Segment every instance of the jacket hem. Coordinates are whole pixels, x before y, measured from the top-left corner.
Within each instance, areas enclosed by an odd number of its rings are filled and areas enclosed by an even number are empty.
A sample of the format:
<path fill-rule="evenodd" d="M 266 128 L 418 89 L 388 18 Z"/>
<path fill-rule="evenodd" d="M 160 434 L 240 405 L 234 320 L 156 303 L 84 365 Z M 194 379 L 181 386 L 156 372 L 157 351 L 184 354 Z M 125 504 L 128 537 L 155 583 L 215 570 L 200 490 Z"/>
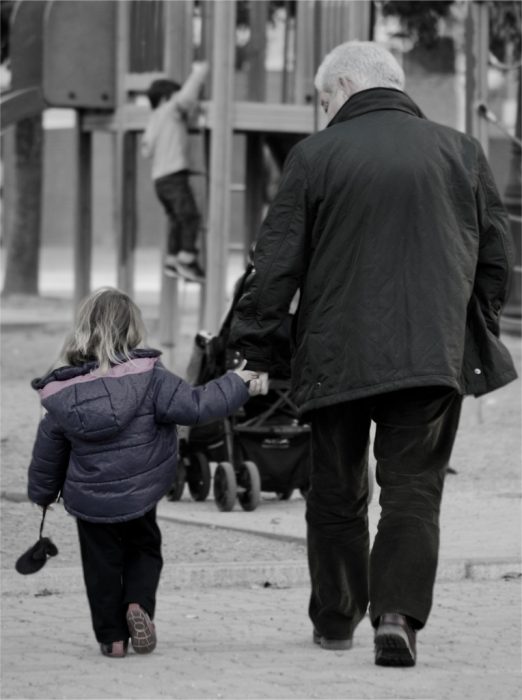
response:
<path fill-rule="evenodd" d="M 447 386 L 454 389 L 460 394 L 464 393 L 460 384 L 454 377 L 437 375 L 423 375 L 418 377 L 413 377 L 377 385 L 363 387 L 307 400 L 299 408 L 299 413 L 302 414 L 315 409 L 386 393 L 403 389 L 430 386 Z"/>
<path fill-rule="evenodd" d="M 64 509 L 71 515 L 83 521 L 94 523 L 113 523 L 124 522 L 137 519 L 141 517 L 154 508 L 161 499 L 155 501 L 143 508 L 130 514 L 126 514 L 111 516 L 91 516 L 68 507 L 64 502 Z"/>

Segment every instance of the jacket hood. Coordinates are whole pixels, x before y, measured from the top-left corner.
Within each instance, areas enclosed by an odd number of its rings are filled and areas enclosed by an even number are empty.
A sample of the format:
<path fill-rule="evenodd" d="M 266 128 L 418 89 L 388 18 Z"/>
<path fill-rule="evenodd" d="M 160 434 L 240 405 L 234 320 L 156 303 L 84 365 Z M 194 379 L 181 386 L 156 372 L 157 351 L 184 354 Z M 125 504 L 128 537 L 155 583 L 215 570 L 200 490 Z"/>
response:
<path fill-rule="evenodd" d="M 39 393 L 42 404 L 61 426 L 67 435 L 95 441 L 106 439 L 123 430 L 135 416 L 142 404 L 152 379 L 152 373 L 161 353 L 156 350 L 139 350 L 131 353 L 131 359 L 112 366 L 106 374 L 99 374 L 97 362 L 88 362 L 78 366 L 66 366 L 55 369 L 44 377 L 33 380 L 32 385 Z"/>
<path fill-rule="evenodd" d="M 427 118 L 416 104 L 407 94 L 400 90 L 392 88 L 371 88 L 353 94 L 344 104 L 328 124 L 327 128 L 331 127 L 338 123 L 357 117 L 369 112 L 384 110 L 395 110 L 402 111 L 421 118 Z"/>

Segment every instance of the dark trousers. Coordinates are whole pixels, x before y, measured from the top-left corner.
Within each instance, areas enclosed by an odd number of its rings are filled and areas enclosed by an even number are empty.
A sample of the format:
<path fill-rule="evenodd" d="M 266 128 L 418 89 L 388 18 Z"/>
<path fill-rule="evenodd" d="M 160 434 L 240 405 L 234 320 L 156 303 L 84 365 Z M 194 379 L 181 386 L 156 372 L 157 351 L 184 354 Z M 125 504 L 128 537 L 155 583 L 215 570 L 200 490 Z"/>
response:
<path fill-rule="evenodd" d="M 418 630 L 424 626 L 430 612 L 438 558 L 439 540 L 439 514 L 445 471 L 448 464 L 458 425 L 462 397 L 449 387 L 426 387 L 401 390 L 319 409 L 311 413 L 312 439 L 311 487 L 307 500 L 307 536 L 311 589 L 309 613 L 314 626 L 321 635 L 334 639 L 349 638 L 363 617 L 370 601 L 370 618 L 374 627 L 383 613 L 396 612 L 406 615 Z M 381 512 L 377 535 L 370 555 L 367 512 L 369 431 L 372 419 L 376 425 L 374 452 L 377 462 L 377 481 L 381 488 L 380 502 Z"/>
<path fill-rule="evenodd" d="M 96 640 L 102 643 L 128 639 L 129 635 L 126 620 L 126 611 L 128 603 L 137 603 L 153 618 L 155 609 L 156 594 L 163 562 L 161 554 L 161 534 L 156 521 L 156 508 L 139 518 L 121 523 L 93 523 L 78 519 L 77 521 L 84 578 Z"/>
<path fill-rule="evenodd" d="M 201 219 L 189 181 L 189 171 L 186 170 L 164 176 L 154 181 L 156 195 L 163 206 L 167 215 L 169 226 L 167 249 L 168 254 L 176 255 L 181 251 L 197 253 L 197 240 Z"/>

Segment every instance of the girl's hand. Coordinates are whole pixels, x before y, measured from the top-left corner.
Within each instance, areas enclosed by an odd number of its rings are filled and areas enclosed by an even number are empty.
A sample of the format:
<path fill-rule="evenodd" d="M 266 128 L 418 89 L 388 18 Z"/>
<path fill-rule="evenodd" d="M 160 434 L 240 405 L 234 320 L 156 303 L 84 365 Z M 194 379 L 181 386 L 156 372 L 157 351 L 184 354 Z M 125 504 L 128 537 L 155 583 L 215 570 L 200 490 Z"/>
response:
<path fill-rule="evenodd" d="M 246 370 L 244 368 L 248 362 L 244 359 L 241 364 L 238 368 L 233 371 L 240 376 L 247 385 L 249 392 L 250 396 L 255 396 L 261 393 L 263 388 L 262 383 L 257 372 Z"/>

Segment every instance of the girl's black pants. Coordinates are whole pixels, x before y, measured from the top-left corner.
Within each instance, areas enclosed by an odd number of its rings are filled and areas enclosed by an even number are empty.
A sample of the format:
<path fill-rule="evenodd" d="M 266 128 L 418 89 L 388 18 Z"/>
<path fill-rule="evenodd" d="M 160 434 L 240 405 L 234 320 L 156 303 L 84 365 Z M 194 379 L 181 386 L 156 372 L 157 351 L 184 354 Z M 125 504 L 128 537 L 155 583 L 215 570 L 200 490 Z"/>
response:
<path fill-rule="evenodd" d="M 163 562 L 161 554 L 161 533 L 156 521 L 156 508 L 139 518 L 121 523 L 94 523 L 77 519 L 83 572 L 95 636 L 99 643 L 106 643 L 128 639 L 129 635 L 126 620 L 126 611 L 129 603 L 137 603 L 153 618 L 155 610 L 156 594 Z"/>
<path fill-rule="evenodd" d="M 439 514 L 444 479 L 459 422 L 462 397 L 450 387 L 424 387 L 401 390 L 318 409 L 310 413 L 312 432 L 312 456 L 311 487 L 307 499 L 307 540 L 311 587 L 309 614 L 315 628 L 324 637 L 334 639 L 351 638 L 355 628 L 364 616 L 369 602 L 371 623 L 376 626 L 381 615 L 394 612 L 406 615 L 417 630 L 424 626 L 430 611 L 439 551 Z M 381 511 L 377 534 L 370 553 L 367 509 L 368 487 L 368 458 L 370 427 L 372 420 L 376 424 L 374 452 L 377 461 L 376 478 L 381 488 L 380 501 Z"/>

